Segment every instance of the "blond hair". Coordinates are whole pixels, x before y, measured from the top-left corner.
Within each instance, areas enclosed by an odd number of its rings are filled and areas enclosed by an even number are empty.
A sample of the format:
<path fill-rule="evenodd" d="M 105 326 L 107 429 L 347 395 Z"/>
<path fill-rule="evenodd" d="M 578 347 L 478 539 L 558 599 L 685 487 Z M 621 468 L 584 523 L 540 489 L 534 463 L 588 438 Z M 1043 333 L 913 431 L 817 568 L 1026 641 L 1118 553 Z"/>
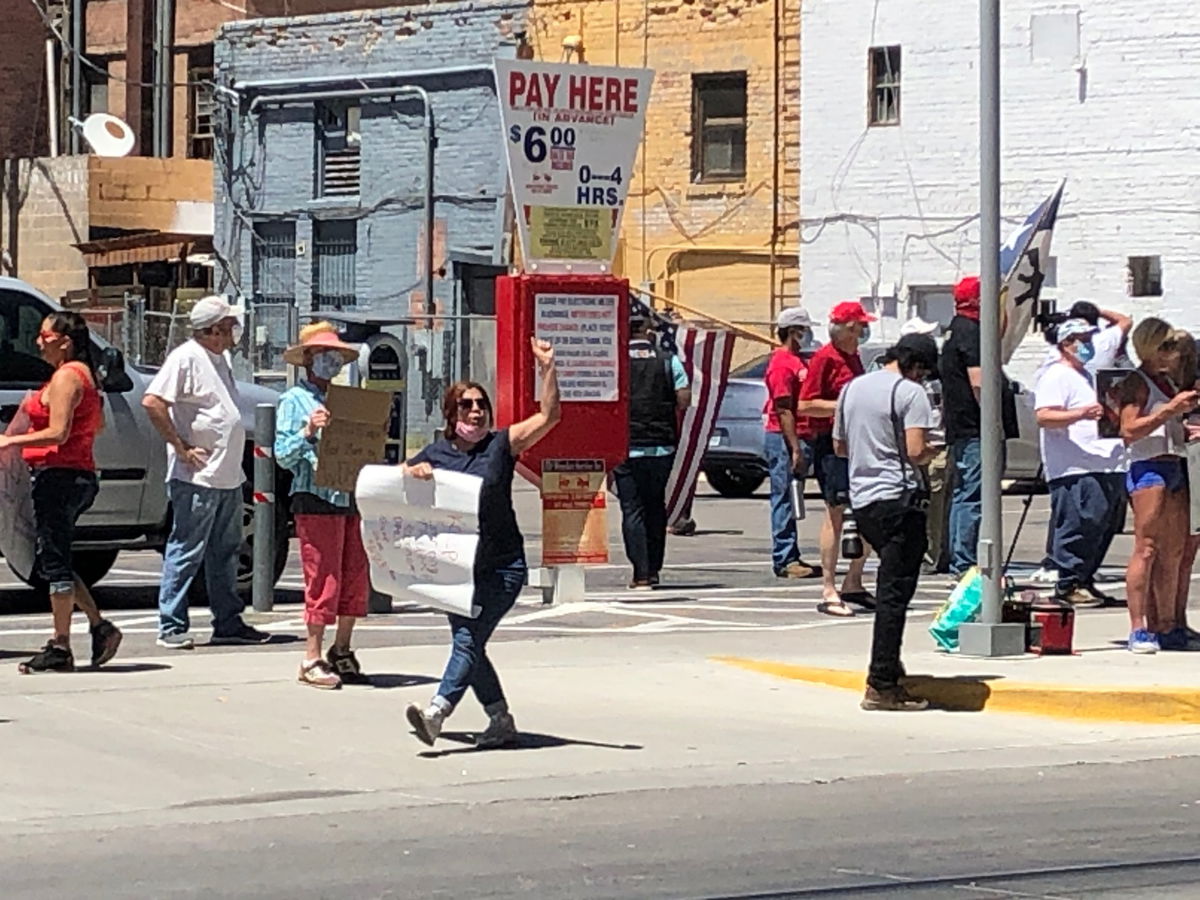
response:
<path fill-rule="evenodd" d="M 1175 333 L 1173 328 L 1167 321 L 1154 317 L 1150 317 L 1140 321 L 1133 331 L 1130 341 L 1141 365 L 1146 365 L 1158 357 L 1164 350 L 1164 345 L 1172 341 Z"/>
<path fill-rule="evenodd" d="M 1179 356 L 1175 370 L 1172 374 L 1177 384 L 1181 390 L 1190 390 L 1196 381 L 1198 365 L 1196 342 L 1191 333 L 1185 330 L 1177 329 L 1172 333 L 1172 339 Z"/>
<path fill-rule="evenodd" d="M 302 345 L 310 339 L 318 334 L 325 333 L 330 333 L 337 334 L 337 329 L 330 321 L 319 321 L 308 324 L 299 330 L 297 343 Z"/>

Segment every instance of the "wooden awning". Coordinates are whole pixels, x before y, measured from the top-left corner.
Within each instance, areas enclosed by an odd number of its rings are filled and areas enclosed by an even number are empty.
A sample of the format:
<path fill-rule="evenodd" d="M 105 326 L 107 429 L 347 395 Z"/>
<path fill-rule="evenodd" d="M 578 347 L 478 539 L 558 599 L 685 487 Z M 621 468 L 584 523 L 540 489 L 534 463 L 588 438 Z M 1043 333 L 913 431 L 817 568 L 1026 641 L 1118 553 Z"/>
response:
<path fill-rule="evenodd" d="M 169 262 L 182 260 L 193 254 L 213 252 L 212 236 L 159 232 L 146 232 L 79 243 L 74 245 L 83 255 L 87 268 L 94 268 L 154 262 Z"/>

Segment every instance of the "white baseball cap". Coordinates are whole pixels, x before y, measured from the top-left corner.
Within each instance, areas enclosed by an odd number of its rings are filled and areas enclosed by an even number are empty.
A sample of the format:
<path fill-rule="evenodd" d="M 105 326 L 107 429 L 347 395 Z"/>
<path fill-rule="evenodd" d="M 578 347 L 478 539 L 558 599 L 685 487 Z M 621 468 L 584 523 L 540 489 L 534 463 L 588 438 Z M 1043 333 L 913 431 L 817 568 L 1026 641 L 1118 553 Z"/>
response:
<path fill-rule="evenodd" d="M 807 310 L 797 306 L 784 308 L 777 317 L 776 328 L 780 330 L 795 327 L 805 328 L 811 330 L 813 326 L 811 317 Z"/>
<path fill-rule="evenodd" d="M 241 321 L 245 311 L 243 307 L 230 305 L 225 298 L 219 295 L 209 295 L 197 301 L 193 306 L 189 314 L 189 320 L 193 329 L 202 329 L 210 327 L 227 318 L 234 318 Z"/>
<path fill-rule="evenodd" d="M 904 323 L 899 334 L 903 336 L 918 334 L 923 335 L 930 335 L 934 334 L 940 330 L 940 325 L 936 322 L 928 322 L 919 317 L 913 317 Z"/>

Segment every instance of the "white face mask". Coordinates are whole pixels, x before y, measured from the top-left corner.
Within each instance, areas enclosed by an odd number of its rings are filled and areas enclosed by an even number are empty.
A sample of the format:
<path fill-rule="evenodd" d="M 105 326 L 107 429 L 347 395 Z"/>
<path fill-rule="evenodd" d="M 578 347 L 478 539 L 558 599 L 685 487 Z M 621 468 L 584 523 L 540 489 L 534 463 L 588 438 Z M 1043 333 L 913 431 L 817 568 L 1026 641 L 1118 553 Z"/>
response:
<path fill-rule="evenodd" d="M 326 380 L 331 380 L 338 375 L 344 366 L 344 362 L 342 354 L 336 351 L 323 351 L 313 356 L 311 367 L 314 376 Z"/>

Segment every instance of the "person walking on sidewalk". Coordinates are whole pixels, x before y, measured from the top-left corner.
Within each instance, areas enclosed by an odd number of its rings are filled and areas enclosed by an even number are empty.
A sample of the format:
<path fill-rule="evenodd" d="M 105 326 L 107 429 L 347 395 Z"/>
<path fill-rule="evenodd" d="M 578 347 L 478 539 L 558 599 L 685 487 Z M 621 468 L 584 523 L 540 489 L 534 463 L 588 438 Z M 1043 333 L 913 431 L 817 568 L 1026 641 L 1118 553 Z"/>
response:
<path fill-rule="evenodd" d="M 811 444 L 812 465 L 826 508 L 820 539 L 823 597 L 818 609 L 826 614 L 851 618 L 855 612 L 846 604 L 854 603 L 869 609 L 874 608 L 875 598 L 865 590 L 862 580 L 866 554 L 850 562 L 840 593 L 836 585 L 837 566 L 844 513 L 848 500 L 847 461 L 834 452 L 832 436 L 833 419 L 838 400 L 846 384 L 865 372 L 857 348 L 869 338 L 869 324 L 876 319 L 867 313 L 859 301 L 845 301 L 834 306 L 830 314 L 829 343 L 817 350 L 810 360 L 800 391 L 798 410 L 801 416 L 799 434 Z"/>
<path fill-rule="evenodd" d="M 346 364 L 358 359 L 358 348 L 339 340 L 335 326 L 328 322 L 316 322 L 301 329 L 297 343 L 282 354 L 286 363 L 305 369 L 305 376 L 279 398 L 274 452 L 277 463 L 292 472 L 291 504 L 305 584 L 306 653 L 298 674 L 299 682 L 316 688 L 337 689 L 343 684 L 369 684 L 350 645 L 356 620 L 366 617 L 369 591 L 368 560 L 361 536 L 361 521 L 351 493 L 318 486 L 314 480 L 319 459 L 321 429 L 330 423 L 330 414 L 324 403 L 331 382 Z M 336 633 L 327 658 L 321 657 L 325 630 L 336 625 Z"/>
<path fill-rule="evenodd" d="M 95 437 L 104 424 L 102 400 L 91 352 L 91 337 L 86 321 L 77 313 L 55 312 L 43 320 L 36 340 L 42 357 L 54 371 L 46 384 L 30 395 L 24 406 L 30 425 L 26 434 L 0 435 L 0 449 L 17 448 L 31 471 L 35 530 L 35 576 L 48 585 L 53 621 L 54 635 L 41 651 L 18 667 L 22 673 L 74 671 L 74 658 L 70 644 L 71 619 L 76 606 L 86 615 L 90 625 L 92 667 L 99 667 L 113 658 L 122 640 L 122 632 L 101 616 L 92 595 L 72 567 L 72 547 L 77 520 L 93 503 L 99 491 L 93 452 Z"/>
<path fill-rule="evenodd" d="M 1178 367 L 1179 346 L 1171 325 L 1159 318 L 1146 318 L 1133 330 L 1132 343 L 1141 364 L 1120 386 L 1120 432 L 1129 450 L 1129 470 L 1125 480 L 1134 516 L 1134 546 L 1125 575 L 1131 630 L 1127 646 L 1132 653 L 1149 654 L 1162 650 L 1187 650 L 1192 642 L 1178 616 L 1179 579 L 1191 575 L 1181 570 L 1189 538 L 1189 498 L 1184 446 L 1186 435 L 1184 417 L 1196 410 L 1200 394 L 1190 387 L 1181 391 L 1172 378 Z"/>
<path fill-rule="evenodd" d="M 799 481 L 801 485 L 809 464 L 810 451 L 799 436 L 797 414 L 800 392 L 807 370 L 800 352 L 812 330 L 811 316 L 801 307 L 786 307 L 777 316 L 776 333 L 780 346 L 771 354 L 764 377 L 767 393 L 764 415 L 764 455 L 768 464 L 770 492 L 769 510 L 772 539 L 772 567 L 776 577 L 801 579 L 814 577 L 820 572 L 802 561 L 799 550 L 796 519 L 800 512 L 794 506 L 793 485 Z M 803 489 L 798 493 L 803 503 Z"/>
<path fill-rule="evenodd" d="M 540 377 L 540 410 L 529 418 L 498 431 L 493 430 L 493 408 L 486 390 L 478 383 L 466 381 L 452 385 L 445 393 L 443 407 L 446 423 L 442 437 L 412 457 L 405 465 L 405 475 L 430 480 L 436 468 L 459 472 L 482 478 L 479 506 L 479 541 L 474 572 L 474 604 L 481 608 L 477 618 L 448 615 L 452 636 L 451 654 L 436 694 L 426 709 L 415 703 L 407 707 L 407 718 L 419 740 L 432 747 L 445 722 L 470 687 L 489 718 L 487 729 L 475 740 L 478 747 L 499 747 L 515 742 L 518 734 L 498 677 L 487 651 L 487 643 L 502 617 L 511 609 L 526 580 L 527 569 L 523 542 L 513 505 L 512 485 L 517 458 L 552 430 L 561 417 L 558 381 L 553 348 L 548 342 L 530 338 Z"/>
<path fill-rule="evenodd" d="M 1041 454 L 1051 497 L 1051 532 L 1050 569 L 1059 573 L 1054 596 L 1079 608 L 1104 605 L 1094 586 L 1094 578 L 1124 518 L 1125 492 L 1125 446 L 1119 439 L 1102 439 L 1097 424 L 1104 411 L 1097 398 L 1094 377 L 1086 365 L 1095 353 L 1091 344 L 1097 329 L 1082 319 L 1070 319 L 1057 326 L 1057 345 L 1061 358 L 1043 373 L 1036 387 L 1036 417 L 1040 430 Z"/>
<path fill-rule="evenodd" d="M 938 372 L 938 349 L 929 335 L 912 334 L 902 337 L 886 355 L 884 368 L 849 382 L 838 403 L 833 428 L 833 442 L 838 455 L 848 459 L 849 498 L 862 538 L 878 552 L 877 600 L 866 692 L 861 705 L 864 710 L 908 711 L 926 709 L 929 702 L 911 695 L 900 683 L 904 670 L 901 661 L 901 648 L 907 610 L 916 588 L 926 540 L 926 511 L 929 493 L 920 470 L 937 451 L 927 438 L 935 420 L 922 382 Z"/>
<path fill-rule="evenodd" d="M 629 456 L 613 470 L 614 487 L 620 503 L 622 515 L 622 532 L 626 554 L 633 568 L 630 590 L 650 590 L 658 585 L 664 561 L 667 529 L 666 490 L 674 462 L 678 431 L 678 413 L 691 403 L 691 394 L 687 375 L 677 355 L 661 350 L 654 341 L 649 318 L 631 317 L 629 352 L 630 359 Z"/>
<path fill-rule="evenodd" d="M 226 354 L 236 345 L 242 311 L 215 294 L 197 301 L 189 315 L 193 337 L 170 353 L 148 387 L 143 402 L 151 421 L 167 444 L 167 492 L 173 518 L 164 554 L 164 565 L 159 597 L 160 619 L 158 645 L 168 649 L 191 649 L 195 643 L 189 632 L 188 593 L 203 565 L 208 599 L 213 616 L 212 644 L 262 644 L 271 637 L 247 625 L 241 617 L 245 605 L 237 590 L 238 551 L 242 540 L 243 480 L 242 458 L 246 439 L 238 403 L 239 395 Z"/>
<path fill-rule="evenodd" d="M 943 419 L 954 468 L 954 484 L 950 515 L 950 572 L 956 579 L 976 564 L 979 528 L 982 511 L 982 468 L 980 428 L 980 394 L 982 384 L 980 314 L 980 284 L 978 276 L 967 276 L 954 287 L 956 314 L 950 324 L 949 335 L 942 348 L 941 377 L 943 392 Z M 1001 413 L 1004 438 L 1009 439 L 1018 435 L 1015 401 L 1009 381 L 1002 375 Z"/>

